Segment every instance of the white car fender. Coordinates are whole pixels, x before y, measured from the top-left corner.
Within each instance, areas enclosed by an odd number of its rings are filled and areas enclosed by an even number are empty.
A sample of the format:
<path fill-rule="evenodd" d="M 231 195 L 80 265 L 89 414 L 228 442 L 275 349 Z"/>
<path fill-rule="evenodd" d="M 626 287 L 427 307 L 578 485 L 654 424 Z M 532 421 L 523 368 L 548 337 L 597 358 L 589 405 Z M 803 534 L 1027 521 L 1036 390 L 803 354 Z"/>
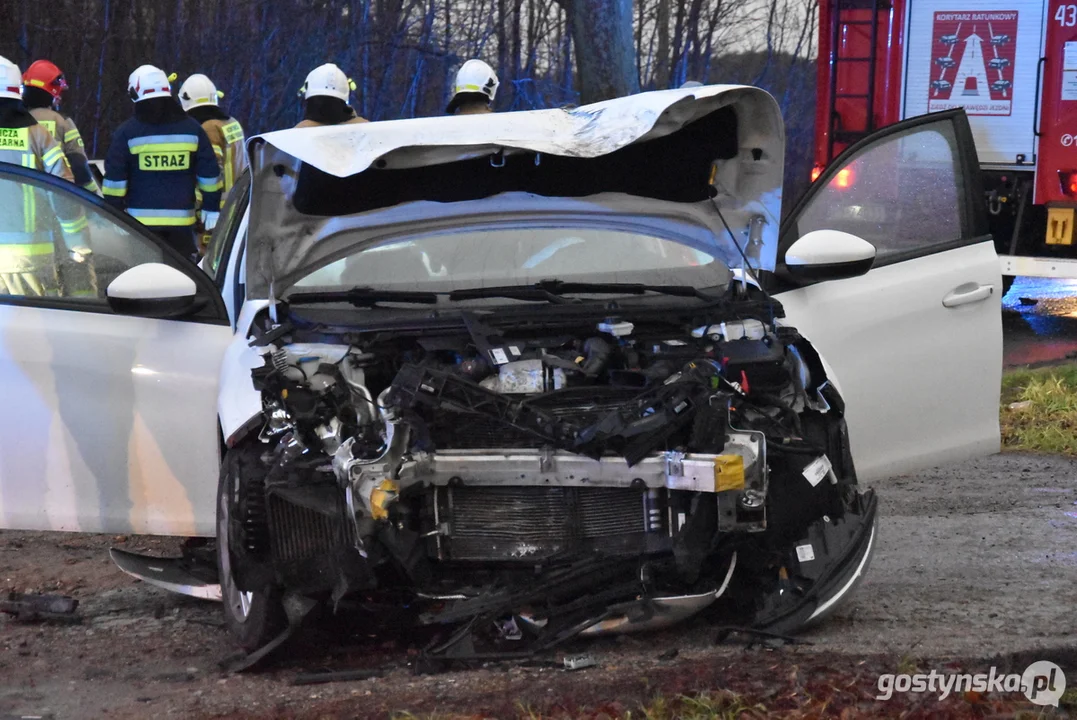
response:
<path fill-rule="evenodd" d="M 218 414 L 223 437 L 226 441 L 245 425 L 261 413 L 261 394 L 254 388 L 250 370 L 262 366 L 263 360 L 257 350 L 249 346 L 249 329 L 256 314 L 269 305 L 267 300 L 251 300 L 244 303 L 237 324 L 237 332 L 225 352 L 221 367 L 218 402 Z"/>
<path fill-rule="evenodd" d="M 819 352 L 819 358 L 827 378 L 832 386 L 837 390 L 838 394 L 842 394 L 840 383 L 833 370 L 826 358 Z M 759 288 L 759 284 L 753 274 L 745 274 L 743 268 L 731 268 L 733 282 L 746 282 L 756 288 Z M 787 319 L 777 319 L 777 324 L 783 326 L 795 328 L 795 324 Z M 805 338 L 811 344 L 811 338 L 805 337 Z M 776 298 L 780 303 L 780 297 Z"/>

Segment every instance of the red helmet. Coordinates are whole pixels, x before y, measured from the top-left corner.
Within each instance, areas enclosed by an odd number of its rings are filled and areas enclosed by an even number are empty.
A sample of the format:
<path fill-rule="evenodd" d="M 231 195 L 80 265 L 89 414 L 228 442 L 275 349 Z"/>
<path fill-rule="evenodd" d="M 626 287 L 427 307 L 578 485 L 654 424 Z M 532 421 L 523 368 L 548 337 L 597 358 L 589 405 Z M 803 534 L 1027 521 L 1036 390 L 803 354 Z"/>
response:
<path fill-rule="evenodd" d="M 55 98 L 60 99 L 61 93 L 68 88 L 62 70 L 53 63 L 46 60 L 38 60 L 31 64 L 23 75 L 23 82 L 25 86 L 43 89 Z"/>

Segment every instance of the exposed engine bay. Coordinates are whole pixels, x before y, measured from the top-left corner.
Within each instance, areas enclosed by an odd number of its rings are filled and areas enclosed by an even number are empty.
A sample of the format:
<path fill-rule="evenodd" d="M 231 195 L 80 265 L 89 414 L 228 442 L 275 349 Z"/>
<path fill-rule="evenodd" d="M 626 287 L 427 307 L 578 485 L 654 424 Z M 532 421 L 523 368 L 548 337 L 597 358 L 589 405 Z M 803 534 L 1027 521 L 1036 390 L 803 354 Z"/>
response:
<path fill-rule="evenodd" d="M 839 398 L 813 349 L 795 330 L 744 309 L 701 325 L 621 314 L 596 319 L 505 325 L 464 311 L 461 324 L 443 329 L 354 331 L 318 324 L 270 325 L 253 342 L 265 363 L 251 373 L 264 407 L 261 431 L 229 451 L 241 460 L 228 505 L 227 552 L 238 591 L 263 591 L 269 587 L 346 606 L 351 598 L 395 598 L 418 611 L 417 622 L 456 629 L 433 653 L 451 654 L 484 638 L 500 647 L 540 649 L 575 635 L 659 627 L 707 610 L 729 621 L 783 632 L 800 626 L 815 612 L 824 582 L 845 578 L 874 523 L 874 495 L 857 490 Z"/>

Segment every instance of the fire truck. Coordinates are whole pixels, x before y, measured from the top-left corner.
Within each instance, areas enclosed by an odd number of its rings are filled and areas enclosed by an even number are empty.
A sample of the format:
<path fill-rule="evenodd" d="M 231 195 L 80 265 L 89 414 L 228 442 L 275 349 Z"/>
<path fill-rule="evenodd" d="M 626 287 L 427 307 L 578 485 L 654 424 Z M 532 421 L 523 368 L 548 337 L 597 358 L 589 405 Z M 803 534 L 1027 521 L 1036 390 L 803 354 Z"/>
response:
<path fill-rule="evenodd" d="M 1077 201 L 1077 1 L 1051 0 L 820 0 L 815 162 L 812 180 L 839 154 L 879 128 L 919 115 L 961 107 L 966 111 L 973 132 L 992 231 L 1008 286 L 1014 275 L 1077 278 L 1077 241 L 1074 230 Z M 829 182 L 852 185 L 857 179 L 840 173 Z"/>

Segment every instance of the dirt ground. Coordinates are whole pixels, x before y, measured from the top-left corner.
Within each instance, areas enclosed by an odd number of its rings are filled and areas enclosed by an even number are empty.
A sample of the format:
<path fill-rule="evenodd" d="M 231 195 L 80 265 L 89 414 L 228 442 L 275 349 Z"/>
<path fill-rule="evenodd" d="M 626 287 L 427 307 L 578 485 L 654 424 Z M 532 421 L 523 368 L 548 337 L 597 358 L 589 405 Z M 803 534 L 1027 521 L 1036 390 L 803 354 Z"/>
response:
<path fill-rule="evenodd" d="M 216 605 L 169 594 L 138 583 L 115 569 L 106 555 L 108 546 L 166 554 L 174 550 L 174 540 L 0 531 L 0 592 L 57 592 L 78 598 L 81 624 L 24 624 L 0 614 L 0 720 L 28 715 L 62 718 L 147 718 L 385 717 L 399 711 L 491 717 L 544 714 L 571 717 L 597 717 L 629 711 L 655 697 L 725 688 L 778 713 L 810 710 L 816 716 L 836 715 L 845 707 L 872 714 L 985 716 L 1001 710 L 978 697 L 900 696 L 886 702 L 874 700 L 879 673 L 948 670 L 1019 672 L 1033 660 L 1053 660 L 1077 683 L 1077 462 L 1046 457 L 1010 454 L 880 483 L 882 525 L 878 550 L 866 581 L 837 617 L 801 636 L 808 644 L 772 647 L 735 636 L 717 645 L 715 630 L 697 624 L 646 636 L 601 639 L 525 665 L 493 665 L 432 675 L 415 675 L 409 665 L 415 651 L 386 639 L 364 637 L 326 620 L 286 648 L 274 666 L 256 673 L 228 675 L 217 664 L 233 652 Z M 384 674 L 367 680 L 298 686 L 291 684 L 301 672 L 379 667 Z M 564 652 L 592 654 L 598 666 L 572 673 L 560 667 Z M 1007 715 L 1031 705 L 1017 694 L 999 698 Z"/>

